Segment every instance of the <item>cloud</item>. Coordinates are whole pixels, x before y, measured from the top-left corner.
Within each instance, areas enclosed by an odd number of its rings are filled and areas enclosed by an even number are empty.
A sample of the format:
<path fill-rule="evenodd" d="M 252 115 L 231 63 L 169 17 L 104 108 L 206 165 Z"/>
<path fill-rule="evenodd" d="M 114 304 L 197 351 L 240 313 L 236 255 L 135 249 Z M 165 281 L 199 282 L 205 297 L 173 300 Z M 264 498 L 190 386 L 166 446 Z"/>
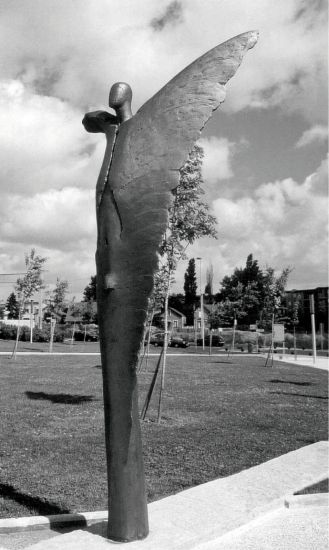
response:
<path fill-rule="evenodd" d="M 328 137 L 328 127 L 323 125 L 315 125 L 304 132 L 300 138 L 297 142 L 295 146 L 296 148 L 300 148 L 318 142 L 323 142 L 327 141 Z"/>
<path fill-rule="evenodd" d="M 166 7 L 164 15 L 157 17 L 153 18 L 150 24 L 152 28 L 156 31 L 161 31 L 168 25 L 176 24 L 182 22 L 183 19 L 182 14 L 182 4 L 176 0 L 174 0 Z"/>
<path fill-rule="evenodd" d="M 326 158 L 320 165 L 316 171 L 308 176 L 301 184 L 291 178 L 265 183 L 257 187 L 251 196 L 232 200 L 224 198 L 216 199 L 213 203 L 213 209 L 218 221 L 218 239 L 202 239 L 187 249 L 188 257 L 202 257 L 202 277 L 205 277 L 206 267 L 212 263 L 214 269 L 214 288 L 218 290 L 220 282 L 225 275 L 231 274 L 236 267 L 243 267 L 248 254 L 252 253 L 263 269 L 269 264 L 279 271 L 288 265 L 294 268 L 289 278 L 288 288 L 309 288 L 326 285 L 327 277 L 328 253 L 327 245 L 328 233 L 328 196 L 327 192 L 328 170 L 328 162 Z M 187 266 L 184 262 L 180 263 L 176 276 L 177 285 L 173 287 L 176 292 L 181 291 L 181 281 Z"/>
<path fill-rule="evenodd" d="M 256 28 L 260 31 L 260 42 L 247 56 L 236 76 L 228 85 L 227 99 L 222 108 L 228 112 L 255 110 L 277 107 L 279 116 L 296 112 L 312 126 L 300 139 L 302 146 L 320 139 L 326 121 L 326 58 L 327 44 L 325 3 L 320 1 L 292 0 L 274 3 L 270 0 L 224 0 L 220 2 L 152 0 L 87 0 L 57 0 L 55 9 L 51 0 L 24 2 L 20 0 L 3 0 L 1 7 L 0 34 L 0 61 L 1 65 L 0 98 L 1 131 L 0 136 L 0 219 L 1 239 L 0 266 L 3 272 L 23 269 L 24 252 L 34 245 L 49 258 L 49 272 L 76 280 L 86 277 L 83 287 L 95 271 L 93 255 L 95 247 L 93 193 L 104 150 L 104 136 L 86 134 L 80 122 L 86 110 L 107 109 L 108 90 L 114 81 L 129 81 L 134 91 L 133 105 L 134 111 L 185 66 L 217 44 L 239 33 Z M 295 250 L 299 230 L 308 246 L 307 252 L 316 266 L 323 247 L 320 237 L 320 220 L 324 223 L 324 164 L 301 185 L 289 177 L 285 179 L 261 186 L 250 197 L 232 201 L 227 195 L 214 204 L 220 218 L 220 239 L 216 245 L 216 256 L 220 268 L 227 269 L 246 255 L 249 241 L 262 258 L 271 250 L 271 259 L 280 261 L 280 250 L 306 271 Z M 225 138 L 207 138 L 202 141 L 205 151 L 204 176 L 213 191 L 219 180 L 234 180 L 234 157 L 240 145 Z M 214 242 L 206 241 L 198 255 L 214 256 Z"/>
<path fill-rule="evenodd" d="M 69 280 L 69 298 L 76 296 L 79 300 L 83 289 L 89 282 L 91 274 L 95 274 L 96 270 L 94 256 L 88 247 L 85 248 L 81 247 L 77 250 L 57 250 L 39 246 L 36 249 L 38 254 L 48 259 L 45 265 L 44 282 L 47 288 L 53 288 L 57 278 Z M 5 266 L 4 272 L 17 273 L 24 272 L 25 268 L 24 259 L 26 251 L 28 253 L 34 244 L 29 245 L 17 243 L 14 250 L 11 243 L 5 243 L 0 241 L 0 245 L 2 252 L 0 256 L 0 266 Z M 17 277 L 15 276 L 1 278 L 1 299 L 6 299 L 13 290 Z"/>
<path fill-rule="evenodd" d="M 308 119 L 316 114 L 318 123 L 326 114 L 327 51 L 326 6 L 324 2 L 318 2 L 311 6 L 304 0 L 287 0 L 283 3 L 274 3 L 270 0 L 206 2 L 199 0 L 175 2 L 144 0 L 99 0 L 96 4 L 91 0 L 59 1 L 49 18 L 50 0 L 39 0 L 23 3 L 19 0 L 5 0 L 2 4 L 2 20 L 0 37 L 0 61 L 6 78 L 19 79 L 36 92 L 55 96 L 75 104 L 101 108 L 106 101 L 110 85 L 117 80 L 128 81 L 132 86 L 135 96 L 135 106 L 138 107 L 186 65 L 220 42 L 242 32 L 256 28 L 260 29 L 260 42 L 243 63 L 236 78 L 230 84 L 225 108 L 236 111 L 245 108 L 266 108 L 274 105 L 289 112 L 298 110 Z M 162 25 L 166 32 L 154 30 Z"/>
<path fill-rule="evenodd" d="M 0 207 L 1 216 L 0 229 L 2 239 L 7 242 L 34 243 L 34 245 L 63 250 L 73 250 L 86 241 L 95 241 L 96 229 L 94 220 L 95 216 L 92 206 L 94 201 L 94 191 L 68 187 L 61 190 L 52 190 L 42 193 L 38 193 L 30 197 L 13 194 L 7 194 L 3 196 Z"/>
<path fill-rule="evenodd" d="M 226 253 L 235 264 L 232 269 L 251 251 L 264 265 L 268 263 L 279 268 L 289 264 L 296 268 L 293 276 L 302 284 L 308 284 L 315 279 L 315 284 L 320 284 L 326 276 L 327 264 L 327 242 L 326 235 L 328 219 L 328 203 L 326 190 L 327 174 L 327 162 L 323 162 L 315 173 L 309 175 L 301 185 L 292 178 L 261 184 L 250 197 L 243 197 L 237 200 L 219 199 L 214 201 L 213 206 L 218 222 L 219 239 L 227 245 Z"/>
<path fill-rule="evenodd" d="M 46 282 L 54 282 L 57 277 L 69 279 L 71 293 L 78 293 L 87 283 L 90 277 L 95 271 L 94 255 L 96 246 L 96 229 L 94 205 L 94 191 L 89 189 L 67 188 L 60 190 L 51 190 L 31 196 L 13 194 L 9 193 L 3 195 L 0 205 L 0 229 L 1 239 L 0 272 L 15 272 L 24 270 L 24 254 L 34 247 L 38 253 L 48 258 L 45 268 L 50 273 L 46 275 Z M 7 287 L 0 289 L 5 295 Z"/>
<path fill-rule="evenodd" d="M 202 138 L 198 141 L 204 152 L 204 157 L 202 171 L 204 180 L 211 186 L 220 180 L 231 178 L 233 176 L 232 165 L 232 159 L 235 149 L 235 144 L 226 138 L 218 138 L 213 136 L 208 138 Z"/>
<path fill-rule="evenodd" d="M 0 83 L 0 116 L 1 120 L 0 147 L 0 177 L 3 185 L 8 187 L 13 192 L 30 195 L 38 191 L 49 189 L 59 189 L 65 186 L 72 186 L 83 187 L 90 186 L 95 180 L 96 175 L 95 166 L 99 166 L 100 160 L 104 147 L 98 139 L 85 132 L 81 123 L 81 113 L 69 104 L 54 97 L 44 96 L 29 92 L 21 82 L 16 80 L 12 80 Z"/>

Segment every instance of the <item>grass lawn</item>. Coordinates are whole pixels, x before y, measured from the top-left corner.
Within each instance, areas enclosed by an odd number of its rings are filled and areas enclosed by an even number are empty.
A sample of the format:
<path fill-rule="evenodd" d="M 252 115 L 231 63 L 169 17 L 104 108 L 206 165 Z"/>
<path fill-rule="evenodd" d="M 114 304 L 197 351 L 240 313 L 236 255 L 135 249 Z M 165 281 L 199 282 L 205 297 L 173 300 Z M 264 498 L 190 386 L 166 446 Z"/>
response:
<path fill-rule="evenodd" d="M 88 342 L 84 343 L 76 340 L 72 345 L 70 340 L 67 340 L 62 343 L 56 342 L 53 343 L 53 352 L 66 353 L 99 353 L 100 349 L 99 342 Z M 19 341 L 18 352 L 49 352 L 49 343 L 33 342 L 29 342 Z M 209 347 L 205 347 L 204 352 L 201 346 L 196 347 L 192 344 L 187 348 L 181 348 L 177 349 L 173 347 L 168 347 L 168 353 L 196 353 L 198 354 L 203 353 L 209 356 Z M 0 339 L 0 352 L 8 352 L 8 356 L 10 356 L 13 350 L 15 341 L 11 340 L 6 340 Z M 213 347 L 212 351 L 215 354 L 219 353 L 228 354 L 223 347 Z M 150 354 L 159 354 L 162 348 L 161 348 L 150 345 Z"/>
<path fill-rule="evenodd" d="M 53 343 L 53 352 L 76 353 L 83 353 L 87 352 L 95 353 L 99 353 L 100 349 L 99 346 L 99 342 L 86 342 L 85 344 L 82 342 L 74 342 L 72 346 L 71 341 L 66 341 L 62 343 L 56 342 Z M 29 342 L 19 341 L 18 352 L 49 352 L 49 343 L 37 342 Z M 0 352 L 8 352 L 9 356 L 13 350 L 15 341 L 11 340 L 4 340 L 0 339 Z"/>
<path fill-rule="evenodd" d="M 182 357 L 169 357 L 163 408 L 163 421 L 160 426 L 155 423 L 157 401 L 152 402 L 147 420 L 142 423 L 147 484 L 149 501 L 154 500 L 215 478 L 232 474 L 308 444 L 327 438 L 327 371 L 277 362 L 273 368 L 264 368 L 264 359 L 256 356 Z M 0 517 L 100 510 L 107 507 L 107 491 L 103 423 L 101 371 L 98 357 L 52 357 L 18 356 L 15 363 L 3 355 L 0 359 L 1 409 L 0 452 Z M 156 356 L 149 359 L 148 369 L 140 374 L 140 402 L 142 406 L 156 362 Z"/>

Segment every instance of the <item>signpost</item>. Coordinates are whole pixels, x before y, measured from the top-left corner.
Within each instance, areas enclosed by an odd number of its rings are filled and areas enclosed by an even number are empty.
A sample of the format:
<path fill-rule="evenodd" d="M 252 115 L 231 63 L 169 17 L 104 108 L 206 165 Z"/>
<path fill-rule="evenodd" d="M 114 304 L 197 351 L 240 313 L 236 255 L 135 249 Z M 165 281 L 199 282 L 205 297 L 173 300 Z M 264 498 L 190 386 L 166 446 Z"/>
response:
<path fill-rule="evenodd" d="M 273 326 L 273 343 L 282 343 L 282 351 L 284 355 L 284 324 L 280 324 L 274 323 Z"/>
<path fill-rule="evenodd" d="M 236 317 L 234 318 L 233 329 L 232 342 L 231 347 L 231 351 L 234 352 L 235 340 L 235 332 L 237 324 L 237 320 Z M 229 349 L 228 353 L 228 357 L 229 357 L 230 351 Z"/>
<path fill-rule="evenodd" d="M 274 323 L 273 326 L 273 342 L 280 343 L 284 342 L 284 324 L 278 324 Z"/>
<path fill-rule="evenodd" d="M 33 300 L 31 300 L 30 303 L 30 343 L 34 342 L 33 341 Z"/>
<path fill-rule="evenodd" d="M 278 342 L 277 341 L 281 342 L 282 340 L 282 329 L 280 328 L 274 328 L 277 327 L 285 327 L 283 325 L 275 324 L 274 321 L 274 312 L 272 315 L 272 330 L 270 347 L 268 353 L 265 365 L 266 368 L 269 359 L 271 355 L 271 366 L 273 367 L 274 344 L 274 342 Z M 283 329 L 283 340 L 284 338 L 284 328 Z"/>
<path fill-rule="evenodd" d="M 55 334 L 56 319 L 55 319 L 51 317 L 50 322 L 50 340 L 49 351 L 51 354 L 53 350 L 54 332 Z"/>
<path fill-rule="evenodd" d="M 321 350 L 322 352 L 324 348 L 323 348 L 324 332 L 324 323 L 320 323 L 320 342 Z"/>
<path fill-rule="evenodd" d="M 313 360 L 313 364 L 315 364 L 316 360 L 316 340 L 315 323 L 314 304 L 314 296 L 312 293 L 310 296 L 310 308 L 311 318 L 312 336 L 312 340 Z"/>

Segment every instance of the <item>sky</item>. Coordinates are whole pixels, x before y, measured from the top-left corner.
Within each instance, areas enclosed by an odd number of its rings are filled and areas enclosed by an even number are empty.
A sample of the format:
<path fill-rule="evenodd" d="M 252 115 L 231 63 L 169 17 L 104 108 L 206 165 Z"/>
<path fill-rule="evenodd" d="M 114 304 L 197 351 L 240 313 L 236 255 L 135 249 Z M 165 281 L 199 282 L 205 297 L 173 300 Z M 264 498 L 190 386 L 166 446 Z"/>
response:
<path fill-rule="evenodd" d="M 256 29 L 260 34 L 258 45 L 248 52 L 235 76 L 226 86 L 226 100 L 208 123 L 200 139 L 205 155 L 203 167 L 205 198 L 217 220 L 218 239 L 201 239 L 187 250 L 188 257 L 201 257 L 202 282 L 211 263 L 214 271 L 213 290 L 218 291 L 222 278 L 245 264 L 248 254 L 252 254 L 262 268 L 270 265 L 279 271 L 288 266 L 293 267 L 287 288 L 309 288 L 328 285 L 327 234 L 328 227 L 327 154 L 327 4 L 322 0 L 157 0 L 2 0 L 0 10 L 0 277 L 0 298 L 5 300 L 13 288 L 17 273 L 24 271 L 24 255 L 32 248 L 48 258 L 44 278 L 50 289 L 58 278 L 68 280 L 70 296 L 79 299 L 95 270 L 96 227 L 94 201 L 95 186 L 105 148 L 104 135 L 85 133 L 81 121 L 86 111 L 109 110 L 107 100 L 110 87 L 116 81 L 127 81 L 133 89 L 133 112 L 189 63 L 216 45 L 240 33 Z M 187 260 L 178 266 L 174 291 L 182 291 Z"/>

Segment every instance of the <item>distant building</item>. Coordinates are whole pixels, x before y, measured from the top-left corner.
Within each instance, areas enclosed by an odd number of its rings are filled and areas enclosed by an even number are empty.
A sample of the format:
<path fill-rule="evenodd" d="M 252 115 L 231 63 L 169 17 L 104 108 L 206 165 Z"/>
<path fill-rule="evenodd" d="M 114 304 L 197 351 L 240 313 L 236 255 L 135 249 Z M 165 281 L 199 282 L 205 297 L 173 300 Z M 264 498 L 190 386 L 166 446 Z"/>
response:
<path fill-rule="evenodd" d="M 37 326 L 41 326 L 41 317 L 46 307 L 45 303 L 42 303 L 40 312 L 40 301 L 31 299 L 33 300 L 27 300 L 20 320 L 16 319 L 8 319 L 9 313 L 8 309 L 3 309 L 2 319 L 1 320 L 4 324 L 14 326 L 25 326 L 30 327 L 32 323 L 33 328 Z M 5 304 L 0 303 L 0 310 L 2 305 L 6 306 L 6 302 Z"/>
<path fill-rule="evenodd" d="M 177 310 L 169 306 L 168 311 L 168 330 L 172 330 L 184 328 L 186 324 L 186 317 L 184 314 Z M 164 321 L 164 312 L 162 312 L 156 317 L 162 321 Z"/>
<path fill-rule="evenodd" d="M 203 306 L 203 310 L 204 326 L 207 328 L 209 315 L 214 311 L 216 310 L 217 306 L 218 305 L 212 304 L 204 304 Z M 200 307 L 199 307 L 195 309 L 194 314 L 194 327 L 198 329 L 201 329 L 202 321 L 202 312 Z"/>
<path fill-rule="evenodd" d="M 303 289 L 299 290 L 295 289 L 284 292 L 287 306 L 292 308 L 297 298 L 299 301 L 299 322 L 297 326 L 297 330 L 306 330 L 307 332 L 311 332 L 310 296 L 314 295 L 314 308 L 316 331 L 320 332 L 320 324 L 323 324 L 323 329 L 326 334 L 328 331 L 328 287 L 319 287 L 312 289 Z"/>

